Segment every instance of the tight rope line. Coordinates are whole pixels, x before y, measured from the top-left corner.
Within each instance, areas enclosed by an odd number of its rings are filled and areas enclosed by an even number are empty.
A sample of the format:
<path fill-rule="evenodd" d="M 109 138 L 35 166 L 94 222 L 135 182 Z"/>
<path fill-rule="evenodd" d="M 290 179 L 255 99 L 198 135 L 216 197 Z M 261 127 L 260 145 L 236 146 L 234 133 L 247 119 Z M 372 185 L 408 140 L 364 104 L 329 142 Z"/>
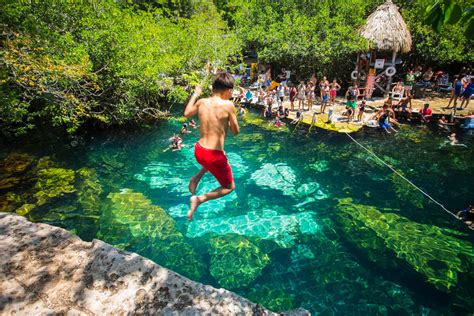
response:
<path fill-rule="evenodd" d="M 415 188 L 432 201 L 439 206 L 445 211 L 451 215 L 458 219 L 457 215 L 450 211 L 443 205 L 437 201 L 428 194 L 425 192 L 411 181 L 404 176 L 390 165 L 380 158 L 373 152 L 360 143 L 356 140 L 349 134 L 346 132 L 345 134 L 353 141 L 358 145 L 376 158 L 386 166 L 389 168 L 396 174 L 406 181 Z"/>

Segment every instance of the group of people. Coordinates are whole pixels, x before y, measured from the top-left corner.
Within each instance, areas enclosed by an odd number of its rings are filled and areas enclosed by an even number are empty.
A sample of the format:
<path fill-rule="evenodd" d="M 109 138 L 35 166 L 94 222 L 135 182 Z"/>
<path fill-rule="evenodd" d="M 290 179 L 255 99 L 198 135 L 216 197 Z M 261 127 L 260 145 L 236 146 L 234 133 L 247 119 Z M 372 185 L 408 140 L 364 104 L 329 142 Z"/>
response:
<path fill-rule="evenodd" d="M 313 104 L 316 99 L 317 86 L 316 83 L 317 80 L 314 78 L 306 84 L 304 80 L 300 81 L 300 84 L 296 87 L 295 85 L 291 85 L 289 89 L 289 97 L 291 105 L 291 110 L 294 111 L 294 105 L 295 101 L 298 101 L 298 110 L 305 111 L 305 105 L 307 105 L 308 110 L 312 111 Z M 337 93 L 341 88 L 341 87 L 335 78 L 330 84 L 325 75 L 319 83 L 319 96 L 321 107 L 321 113 L 324 113 L 325 109 L 328 105 L 334 105 Z"/>
<path fill-rule="evenodd" d="M 239 127 L 233 102 L 229 101 L 232 94 L 234 82 L 233 77 L 227 73 L 218 73 L 214 79 L 212 89 L 213 94 L 210 98 L 197 99 L 201 91 L 200 87 L 197 87 L 195 92 L 186 106 L 184 115 L 191 119 L 194 115 L 198 115 L 202 125 L 200 140 L 194 145 L 196 161 L 203 167 L 190 180 L 188 188 L 193 195 L 190 199 L 190 206 L 187 215 L 188 219 L 192 220 L 193 216 L 199 205 L 207 201 L 222 197 L 233 191 L 235 187 L 231 168 L 224 150 L 224 141 L 229 128 L 235 136 L 239 133 Z M 391 117 L 396 122 L 394 110 L 387 102 L 374 116 L 378 121 L 381 127 L 386 130 L 394 128 L 390 125 Z M 196 195 L 196 189 L 202 177 L 206 172 L 210 172 L 216 179 L 220 186 L 214 190 L 204 194 Z M 470 228 L 474 230 L 474 208 L 470 206 L 457 214 L 458 218 L 464 221 Z M 429 121 L 431 114 L 428 103 L 420 112 L 420 120 L 424 122 Z M 277 112 L 277 119 L 287 116 L 288 112 L 281 105 Z M 352 108 L 357 99 L 349 98 L 351 91 L 346 94 L 348 98 L 347 106 Z M 182 135 L 188 133 L 187 124 L 184 124 L 181 131 Z M 195 123 L 192 119 L 189 125 L 196 127 Z M 302 116 L 301 111 L 297 111 L 300 115 L 296 121 Z"/>

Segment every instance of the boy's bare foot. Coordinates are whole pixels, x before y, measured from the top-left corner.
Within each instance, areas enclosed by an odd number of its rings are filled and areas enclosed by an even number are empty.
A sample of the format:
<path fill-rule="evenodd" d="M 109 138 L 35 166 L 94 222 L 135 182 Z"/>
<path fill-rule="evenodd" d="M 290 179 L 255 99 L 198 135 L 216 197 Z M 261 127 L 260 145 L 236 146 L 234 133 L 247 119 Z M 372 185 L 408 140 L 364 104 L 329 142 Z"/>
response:
<path fill-rule="evenodd" d="M 195 176 L 194 176 L 192 177 L 191 177 L 188 187 L 189 191 L 194 195 L 196 191 L 197 186 L 199 182 L 200 181 L 197 181 Z"/>
<path fill-rule="evenodd" d="M 201 203 L 201 202 L 198 197 L 199 196 L 192 196 L 190 199 L 190 208 L 187 214 L 188 220 L 191 221 L 193 217 L 193 215 L 197 208 Z"/>

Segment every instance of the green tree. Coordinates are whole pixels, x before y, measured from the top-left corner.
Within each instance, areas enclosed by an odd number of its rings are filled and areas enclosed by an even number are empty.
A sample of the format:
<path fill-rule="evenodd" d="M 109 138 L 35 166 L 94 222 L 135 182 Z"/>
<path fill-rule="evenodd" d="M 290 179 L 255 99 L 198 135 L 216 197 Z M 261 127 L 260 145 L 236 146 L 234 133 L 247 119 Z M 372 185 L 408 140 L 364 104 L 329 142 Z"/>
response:
<path fill-rule="evenodd" d="M 38 119 L 74 132 L 87 121 L 99 121 L 105 124 L 122 124 L 162 115 L 161 104 L 184 101 L 187 87 L 206 76 L 201 70 L 206 66 L 225 67 L 230 56 L 234 56 L 239 50 L 239 42 L 229 30 L 212 2 L 202 1 L 186 14 L 170 15 L 169 11 L 174 9 L 165 5 L 144 10 L 134 5 L 107 0 L 95 2 L 74 1 L 74 3 L 50 0 L 39 2 L 20 2 L 9 0 L 0 0 L 1 7 L 0 22 L 3 26 L 3 33 L 8 35 L 2 39 L 1 81 L 0 92 L 0 121 L 3 133 L 22 133 L 34 127 Z"/>

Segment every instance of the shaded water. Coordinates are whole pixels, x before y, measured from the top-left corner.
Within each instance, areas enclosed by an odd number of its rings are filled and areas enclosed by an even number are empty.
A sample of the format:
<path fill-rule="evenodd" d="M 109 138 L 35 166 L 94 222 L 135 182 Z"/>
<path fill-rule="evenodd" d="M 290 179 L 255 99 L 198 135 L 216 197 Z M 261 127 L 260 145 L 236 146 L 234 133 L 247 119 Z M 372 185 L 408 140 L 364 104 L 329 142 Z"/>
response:
<path fill-rule="evenodd" d="M 176 119 L 143 131 L 110 133 L 71 145 L 58 142 L 28 143 L 3 146 L 0 155 L 4 160 L 0 184 L 0 209 L 20 212 L 32 220 L 65 227 L 86 240 L 99 238 L 114 245 L 140 254 L 198 281 L 232 290 L 275 311 L 304 307 L 313 313 L 334 314 L 444 314 L 465 313 L 473 308 L 472 296 L 474 276 L 473 233 L 366 153 L 346 136 L 319 131 L 308 135 L 305 130 L 276 130 L 250 115 L 239 136 L 227 138 L 226 149 L 236 182 L 236 190 L 227 197 L 201 205 L 191 223 L 185 218 L 190 195 L 187 191 L 188 180 L 199 168 L 194 160 L 192 144 L 198 139 L 197 131 L 183 137 L 187 146 L 180 152 L 165 151 L 167 140 L 181 125 Z M 474 139 L 466 134 L 462 140 L 469 148 L 443 146 L 447 134 L 424 127 L 409 127 L 392 136 L 373 130 L 353 136 L 453 211 L 457 211 L 473 202 Z M 197 192 L 205 192 L 218 186 L 212 176 L 205 174 Z"/>

